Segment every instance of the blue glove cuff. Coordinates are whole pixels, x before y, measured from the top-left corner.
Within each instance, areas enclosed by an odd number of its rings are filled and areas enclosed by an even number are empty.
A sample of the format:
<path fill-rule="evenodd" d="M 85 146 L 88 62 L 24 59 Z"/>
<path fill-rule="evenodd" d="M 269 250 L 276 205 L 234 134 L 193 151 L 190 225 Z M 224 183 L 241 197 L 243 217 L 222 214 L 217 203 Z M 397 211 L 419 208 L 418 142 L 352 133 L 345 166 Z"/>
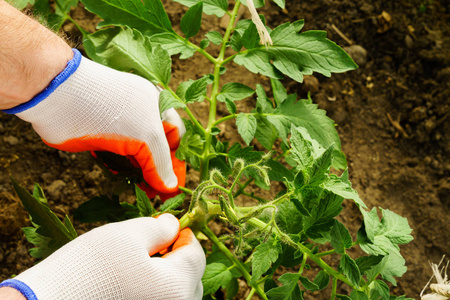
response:
<path fill-rule="evenodd" d="M 9 279 L 0 283 L 0 287 L 10 287 L 15 289 L 21 293 L 26 299 L 31 300 L 38 300 L 37 296 L 35 294 L 28 285 L 18 280 L 14 279 Z"/>
<path fill-rule="evenodd" d="M 35 106 L 48 97 L 51 93 L 71 76 L 77 69 L 80 64 L 82 56 L 80 52 L 76 49 L 72 49 L 74 54 L 74 57 L 67 64 L 66 68 L 52 80 L 48 86 L 41 92 L 34 97 L 29 101 L 12 108 L 4 110 L 2 111 L 8 114 L 16 114 L 24 111 Z"/>

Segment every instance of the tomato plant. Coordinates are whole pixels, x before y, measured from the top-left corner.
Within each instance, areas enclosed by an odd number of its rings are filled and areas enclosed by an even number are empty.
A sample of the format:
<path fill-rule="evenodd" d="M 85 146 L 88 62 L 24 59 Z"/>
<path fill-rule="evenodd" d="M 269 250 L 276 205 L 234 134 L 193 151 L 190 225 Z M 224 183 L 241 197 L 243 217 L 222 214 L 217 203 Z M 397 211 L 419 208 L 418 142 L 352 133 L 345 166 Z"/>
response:
<path fill-rule="evenodd" d="M 90 59 L 121 71 L 133 72 L 162 87 L 160 98 L 160 112 L 172 107 L 184 110 L 188 118 L 184 121 L 187 129 L 176 155 L 198 171 L 200 180 L 196 186 L 180 187 L 183 193 L 167 201 L 157 210 L 143 192 L 136 187 L 136 205 L 119 202 L 118 197 L 99 196 L 83 204 L 74 214 L 81 221 L 116 221 L 139 216 L 154 216 L 163 212 L 181 214 L 181 227 L 191 226 L 215 245 L 207 251 L 207 265 L 203 280 L 205 299 L 215 299 L 214 294 L 221 288 L 229 300 L 239 291 L 238 277 L 244 279 L 250 288 L 249 300 L 255 292 L 263 299 L 302 299 L 304 293 L 321 290 L 331 285 L 331 299 L 406 299 L 389 295 L 389 283 L 396 285 L 396 277 L 402 276 L 406 269 L 399 245 L 412 241 L 411 230 L 406 219 L 389 210 L 381 209 L 381 220 L 375 207 L 369 210 L 350 183 L 346 161 L 334 123 L 311 99 L 300 99 L 286 90 L 280 80 L 287 78 L 302 83 L 304 76 L 315 72 L 328 76 L 357 68 L 351 58 L 322 31 L 303 31 L 304 21 L 298 20 L 271 28 L 262 15 L 256 15 L 256 8 L 263 6 L 265 1 L 217 0 L 174 0 L 189 7 L 180 22 L 180 32 L 175 31 L 160 0 L 81 0 L 86 9 L 102 18 L 97 32 L 89 34 L 80 27 L 84 37 L 84 48 Z M 16 190 L 32 217 L 34 227 L 25 228 L 26 237 L 37 246 L 31 254 L 41 259 L 77 235 L 68 217 L 62 222 L 51 213 L 41 189 L 36 185 L 33 196 L 14 182 Z M 171 84 L 172 57 L 176 55 L 183 60 L 191 58 L 196 53 L 202 55 L 212 64 L 213 73 L 183 82 L 176 87 Z M 261 83 L 251 87 L 238 82 L 223 82 L 222 76 L 232 62 L 251 72 L 266 76 L 272 90 L 268 94 Z M 345 225 L 338 220 L 344 199 L 355 202 L 363 219 L 355 241 Z M 199 43 L 193 42 L 199 33 L 203 14 L 230 17 L 225 31 L 209 31 Z M 68 19 L 71 4 L 56 0 L 56 10 L 51 14 L 48 2 L 35 0 L 57 26 Z M 219 123 L 236 121 L 238 131 L 244 143 L 231 143 L 223 140 Z M 234 229 L 232 234 L 216 236 L 208 225 L 213 218 Z M 201 101 L 210 105 L 207 120 L 198 119 L 191 109 Z M 255 99 L 251 112 L 238 111 L 236 102 L 249 98 Z M 238 9 L 247 4 L 254 17 L 237 21 Z M 130 176 L 126 164 L 118 167 L 127 182 L 138 182 L 140 177 Z M 350 295 L 337 295 L 338 281 L 351 287 Z M 271 197 L 261 196 L 258 191 L 271 189 L 272 182 L 279 182 Z M 351 257 L 349 250 L 357 246 L 368 255 Z M 321 269 L 312 276 L 305 276 L 311 263 Z M 229 113 L 217 116 L 218 103 L 224 103 Z M 220 46 L 217 57 L 211 54 L 210 43 Z M 99 153 L 99 158 L 110 166 L 111 156 Z M 332 256 L 340 261 L 336 268 L 331 266 L 327 259 Z M 242 206 L 242 199 L 252 199 L 253 206 Z M 281 8 L 285 8 L 285 0 L 272 0 Z M 250 144 L 258 144 L 267 151 L 257 151 Z M 289 268 L 279 277 L 280 268 Z"/>

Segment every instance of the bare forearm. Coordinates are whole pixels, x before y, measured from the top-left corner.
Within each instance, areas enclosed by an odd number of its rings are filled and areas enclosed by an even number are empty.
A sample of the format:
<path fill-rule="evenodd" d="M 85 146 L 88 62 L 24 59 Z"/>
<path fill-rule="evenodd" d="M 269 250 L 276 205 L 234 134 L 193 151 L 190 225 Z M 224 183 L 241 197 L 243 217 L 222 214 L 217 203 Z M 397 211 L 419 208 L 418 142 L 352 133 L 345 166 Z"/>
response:
<path fill-rule="evenodd" d="M 43 90 L 51 81 L 56 76 L 64 69 L 67 63 L 73 56 L 70 46 L 65 41 L 49 30 L 34 20 L 26 16 L 8 4 L 4 0 L 0 0 L 0 109 L 7 109 L 28 101 Z"/>
<path fill-rule="evenodd" d="M 0 299 L 11 300 L 26 300 L 26 299 L 20 292 L 13 288 L 9 287 L 3 287 L 1 288 L 0 289 Z"/>

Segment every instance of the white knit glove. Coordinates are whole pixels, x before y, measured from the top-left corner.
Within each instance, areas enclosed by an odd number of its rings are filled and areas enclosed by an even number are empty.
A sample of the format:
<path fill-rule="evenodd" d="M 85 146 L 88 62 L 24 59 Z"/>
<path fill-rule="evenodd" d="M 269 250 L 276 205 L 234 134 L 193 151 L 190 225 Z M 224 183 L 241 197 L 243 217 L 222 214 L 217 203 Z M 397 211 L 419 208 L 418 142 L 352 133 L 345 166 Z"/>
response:
<path fill-rule="evenodd" d="M 78 51 L 74 49 L 74 57 L 67 66 L 50 84 L 47 88 L 28 102 L 5 111 L 31 123 L 46 144 L 58 149 L 71 152 L 88 151 L 107 151 L 134 158 L 142 169 L 145 181 L 154 189 L 160 193 L 172 193 L 177 191 L 179 185 L 184 185 L 185 177 L 185 164 L 175 158 L 175 151 L 185 130 L 183 122 L 174 109 L 166 110 L 162 115 L 163 120 L 161 120 L 159 108 L 159 91 L 152 83 L 139 76 L 114 70 L 82 57 Z M 166 121 L 164 127 L 162 121 Z"/>
<path fill-rule="evenodd" d="M 12 279 L 3 282 L 2 286 L 10 286 L 17 289 L 30 300 L 36 298 L 40 300 L 83 299 L 103 300 L 130 299 L 201 299 L 203 291 L 201 280 L 205 267 L 205 256 L 201 246 L 189 228 L 179 231 L 179 222 L 175 217 L 169 214 L 165 214 L 156 218 L 139 218 L 102 226 L 82 235 L 64 246 L 43 261 Z M 172 250 L 162 257 L 150 257 L 150 255 L 160 252 L 170 246 L 175 241 Z"/>

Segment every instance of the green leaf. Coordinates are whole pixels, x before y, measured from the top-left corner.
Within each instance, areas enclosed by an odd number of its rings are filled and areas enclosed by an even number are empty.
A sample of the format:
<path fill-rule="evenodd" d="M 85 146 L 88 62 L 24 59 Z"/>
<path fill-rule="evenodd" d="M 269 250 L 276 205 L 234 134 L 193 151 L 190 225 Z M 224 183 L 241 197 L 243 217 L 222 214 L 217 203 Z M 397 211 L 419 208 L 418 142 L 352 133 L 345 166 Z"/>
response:
<path fill-rule="evenodd" d="M 409 225 L 407 219 L 396 214 L 388 210 L 382 210 L 383 219 L 380 221 L 377 214 L 376 208 L 374 208 L 369 212 L 362 209 L 360 210 L 364 218 L 364 228 L 369 241 L 362 241 L 359 243 L 362 250 L 369 254 L 380 255 L 384 255 L 390 252 L 399 252 L 398 244 L 405 244 L 411 241 L 413 238 L 410 234 L 412 230 Z"/>
<path fill-rule="evenodd" d="M 255 91 L 249 87 L 243 84 L 239 83 L 233 83 L 235 82 L 231 83 L 228 83 L 223 86 L 221 91 L 217 98 L 219 101 L 224 102 L 226 98 L 227 99 L 234 101 L 241 100 L 245 98 L 249 97 L 255 93 Z"/>
<path fill-rule="evenodd" d="M 383 256 L 379 255 L 378 256 L 374 255 L 370 255 L 368 256 L 362 256 L 356 259 L 355 261 L 361 273 L 362 274 L 369 270 L 376 265 L 378 265 L 381 261 L 383 258 Z"/>
<path fill-rule="evenodd" d="M 256 131 L 257 123 L 256 118 L 252 115 L 241 113 L 237 116 L 236 122 L 237 128 L 239 133 L 247 145 L 251 142 L 254 136 Z"/>
<path fill-rule="evenodd" d="M 254 284 L 261 276 L 261 275 L 265 273 L 275 261 L 277 261 L 278 257 L 282 251 L 282 247 L 278 240 L 274 239 L 269 239 L 267 242 L 259 244 L 255 249 L 253 254 L 252 265 L 252 276 L 250 284 Z"/>
<path fill-rule="evenodd" d="M 319 107 L 315 104 L 309 104 L 307 100 L 296 101 L 296 98 L 291 95 L 270 114 L 266 114 L 267 118 L 277 129 L 282 140 L 286 142 L 288 134 L 292 127 L 304 127 L 310 136 L 311 139 L 316 140 L 320 147 L 327 149 L 332 145 L 338 151 L 340 151 L 341 145 L 339 137 L 335 128 L 333 120 L 327 117 L 325 111 L 317 108 Z M 343 168 L 347 166 L 336 165 L 336 161 L 335 163 L 334 168 Z M 316 150 L 316 146 L 312 147 Z"/>
<path fill-rule="evenodd" d="M 227 14 L 228 5 L 228 1 L 226 0 L 174 0 L 174 1 L 190 7 L 202 1 L 204 5 L 203 8 L 203 12 L 206 14 L 211 15 L 215 15 L 218 17 L 222 17 L 226 12 Z"/>
<path fill-rule="evenodd" d="M 238 52 L 242 49 L 243 45 L 242 37 L 240 33 L 238 31 L 234 31 L 234 32 L 230 39 L 230 43 L 229 41 L 231 47 L 234 51 Z"/>
<path fill-rule="evenodd" d="M 353 290 L 350 295 L 350 299 L 353 300 L 369 300 L 369 298 L 365 293 L 361 291 Z"/>
<path fill-rule="evenodd" d="M 302 231 L 303 225 L 303 217 L 295 207 L 295 205 L 291 202 L 284 202 L 277 206 L 277 210 L 275 216 L 275 220 L 278 226 L 284 233 L 291 234 L 297 234 Z"/>
<path fill-rule="evenodd" d="M 203 77 L 193 82 L 187 89 L 185 93 L 185 98 L 187 103 L 197 102 L 198 101 L 202 101 L 203 99 L 206 95 L 207 87 L 209 78 L 206 76 Z"/>
<path fill-rule="evenodd" d="M 65 224 L 51 211 L 44 196 L 39 186 L 35 188 L 35 194 L 38 198 L 33 197 L 29 192 L 12 179 L 11 179 L 15 190 L 25 208 L 30 215 L 32 223 L 36 229 L 33 228 L 24 230 L 24 232 L 29 240 L 38 247 L 33 254 L 34 257 L 42 258 L 47 256 L 65 244 L 76 238 L 77 235 L 66 215 Z"/>
<path fill-rule="evenodd" d="M 153 18 L 153 22 L 157 24 L 157 26 L 164 29 L 169 32 L 173 32 L 172 25 L 166 12 L 165 11 L 163 4 L 161 0 L 143 0 L 144 5 L 148 10 Z"/>
<path fill-rule="evenodd" d="M 405 261 L 398 251 L 393 251 L 386 255 L 378 265 L 376 265 L 366 272 L 368 281 L 369 282 L 373 281 L 379 274 L 386 280 L 390 282 L 396 287 L 396 281 L 394 276 L 401 277 L 405 273 L 407 269 L 405 265 Z"/>
<path fill-rule="evenodd" d="M 185 34 L 186 39 L 188 39 L 194 36 L 199 32 L 201 24 L 202 18 L 203 6 L 203 2 L 201 1 L 196 4 L 190 7 L 183 17 L 182 18 L 180 22 L 180 27 L 181 31 Z"/>
<path fill-rule="evenodd" d="M 186 59 L 191 57 L 195 54 L 196 49 L 189 45 L 185 39 L 180 39 L 172 33 L 161 33 L 150 36 L 150 40 L 151 44 L 158 44 L 169 53 L 170 56 L 180 54 L 180 59 Z"/>
<path fill-rule="evenodd" d="M 329 283 L 330 277 L 324 270 L 321 270 L 316 276 L 314 280 L 314 283 L 318 286 L 318 290 L 321 290 L 327 287 Z"/>
<path fill-rule="evenodd" d="M 261 112 L 266 113 L 272 113 L 274 109 L 273 107 L 273 103 L 268 99 L 264 89 L 262 85 L 257 83 L 256 87 L 257 101 L 256 108 L 261 110 Z"/>
<path fill-rule="evenodd" d="M 370 300 L 380 300 L 389 299 L 390 295 L 389 286 L 383 281 L 379 280 L 375 280 L 369 285 L 370 293 L 369 291 Z"/>
<path fill-rule="evenodd" d="M 309 140 L 305 139 L 302 131 L 298 128 L 293 127 L 291 131 L 291 135 L 290 142 L 292 148 L 291 151 L 292 158 L 298 163 L 298 170 L 305 170 L 311 167 L 314 161 L 313 150 L 312 144 Z"/>
<path fill-rule="evenodd" d="M 211 42 L 216 45 L 220 45 L 221 44 L 223 40 L 222 36 L 219 32 L 215 31 L 210 31 L 205 35 L 208 39 Z"/>
<path fill-rule="evenodd" d="M 243 45 L 247 50 L 253 49 L 259 46 L 260 38 L 255 24 L 252 22 L 243 33 L 242 40 Z"/>
<path fill-rule="evenodd" d="M 303 299 L 303 292 L 301 292 L 299 287 L 298 282 L 300 275 L 293 273 L 286 273 L 280 276 L 279 281 L 284 284 L 279 287 L 274 288 L 268 291 L 266 294 L 270 300 L 296 300 Z"/>
<path fill-rule="evenodd" d="M 167 90 L 162 90 L 159 97 L 159 104 L 160 114 L 161 114 L 166 110 L 170 108 L 185 108 L 186 106 L 184 103 L 180 102 L 177 98 L 173 96 L 171 92 Z"/>
<path fill-rule="evenodd" d="M 316 284 L 312 282 L 306 277 L 300 276 L 299 279 L 303 286 L 306 290 L 313 290 L 311 291 L 319 290 L 319 286 Z"/>
<path fill-rule="evenodd" d="M 147 194 L 136 185 L 135 184 L 136 201 L 136 205 L 139 210 L 141 216 L 145 217 L 149 217 L 153 215 L 156 212 L 147 195 Z"/>
<path fill-rule="evenodd" d="M 161 207 L 160 206 L 161 213 L 172 211 L 176 209 L 182 205 L 184 201 L 186 195 L 183 193 L 180 194 L 165 201 Z"/>
<path fill-rule="evenodd" d="M 298 34 L 295 26 L 286 22 L 274 29 L 271 34 L 273 45 L 268 47 L 268 50 L 274 59 L 273 62 L 274 66 L 284 74 L 301 83 L 304 75 L 311 75 L 314 71 L 329 77 L 332 72 L 343 72 L 357 68 L 357 66 L 344 50 L 331 41 L 326 38 L 326 32 L 322 31 L 309 31 Z"/>
<path fill-rule="evenodd" d="M 203 39 L 200 43 L 200 47 L 201 49 L 205 49 L 209 46 L 210 42 L 208 39 Z"/>
<path fill-rule="evenodd" d="M 285 7 L 285 0 L 271 0 L 274 2 L 281 8 L 284 9 Z"/>
<path fill-rule="evenodd" d="M 234 62 L 239 65 L 243 66 L 253 73 L 259 73 L 268 77 L 276 79 L 283 79 L 283 74 L 270 63 L 272 58 L 270 54 L 264 50 L 260 50 L 256 51 L 250 50 L 243 53 L 239 53 L 234 59 Z"/>
<path fill-rule="evenodd" d="M 225 102 L 227 109 L 230 113 L 231 114 L 235 114 L 237 109 L 235 103 L 232 101 L 228 99 L 225 99 Z"/>
<path fill-rule="evenodd" d="M 336 220 L 335 219 L 335 223 L 331 231 L 331 243 L 336 253 L 340 254 L 344 254 L 345 253 L 345 249 L 349 249 L 352 245 L 352 238 L 347 228 L 340 222 Z"/>
<path fill-rule="evenodd" d="M 344 179 L 333 174 L 331 174 L 329 178 L 324 182 L 323 182 L 322 186 L 324 189 L 336 194 L 346 199 L 350 199 L 354 200 L 358 207 L 367 208 L 365 204 L 360 198 L 356 190 L 352 188 L 350 181 Z"/>
<path fill-rule="evenodd" d="M 225 265 L 221 263 L 212 263 L 207 265 L 206 266 L 205 271 L 202 278 L 203 290 L 203 295 L 207 295 L 213 293 L 221 287 L 225 288 L 226 286 L 232 278 L 231 273 Z"/>
<path fill-rule="evenodd" d="M 169 22 L 167 24 L 168 18 L 163 9 L 158 9 L 152 12 L 150 9 L 151 7 L 155 8 L 160 7 L 152 3 L 160 0 L 149 0 L 145 1 L 147 7 L 140 1 L 105 0 L 81 0 L 87 10 L 97 15 L 104 20 L 98 24 L 99 28 L 113 25 L 122 27 L 127 26 L 134 28 L 142 32 L 148 31 L 151 34 L 162 32 L 174 32 Z"/>
<path fill-rule="evenodd" d="M 9 3 L 17 9 L 19 10 L 23 10 L 28 4 L 34 5 L 35 4 L 35 0 L 8 0 L 7 2 Z"/>
<path fill-rule="evenodd" d="M 93 198 L 87 201 L 82 204 L 75 210 L 74 214 L 74 218 L 83 223 L 91 223 L 101 221 L 115 220 L 119 219 L 124 215 L 126 211 L 120 204 L 117 198 L 110 199 L 108 196 L 102 195 Z"/>
<path fill-rule="evenodd" d="M 270 179 L 274 181 L 284 181 L 286 177 L 287 181 L 292 181 L 294 177 L 293 173 L 282 164 L 278 161 L 272 160 L 268 160 L 270 161 L 267 161 L 266 166 L 270 168 L 268 172 L 269 176 Z"/>
<path fill-rule="evenodd" d="M 350 281 L 354 286 L 359 287 L 359 285 L 361 278 L 360 270 L 359 270 L 357 265 L 353 259 L 349 256 L 347 254 L 343 254 L 340 261 L 339 268 L 340 272 L 342 272 Z"/>
<path fill-rule="evenodd" d="M 273 148 L 274 143 L 278 136 L 278 133 L 274 126 L 265 118 L 260 117 L 256 116 L 257 123 L 257 127 L 255 135 L 255 138 L 260 142 L 263 147 L 269 150 Z"/>
<path fill-rule="evenodd" d="M 345 295 L 341 295 L 337 294 L 336 297 L 337 299 L 344 300 L 351 300 L 351 298 Z"/>
<path fill-rule="evenodd" d="M 168 84 L 170 80 L 171 64 L 171 60 L 168 52 L 159 46 L 152 48 L 149 40 L 138 31 L 126 27 L 122 28 L 117 27 L 115 28 L 110 28 L 88 35 L 84 43 L 85 48 L 87 53 L 90 58 L 97 62 L 115 69 L 126 72 L 132 72 L 156 83 Z"/>
<path fill-rule="evenodd" d="M 226 300 L 232 300 L 237 294 L 239 290 L 239 283 L 237 279 L 238 278 L 232 278 L 225 288 L 226 292 Z"/>
<path fill-rule="evenodd" d="M 288 95 L 286 90 L 280 81 L 272 78 L 270 78 L 271 83 L 274 96 L 274 99 L 277 106 L 281 105 L 284 100 L 288 98 Z"/>

